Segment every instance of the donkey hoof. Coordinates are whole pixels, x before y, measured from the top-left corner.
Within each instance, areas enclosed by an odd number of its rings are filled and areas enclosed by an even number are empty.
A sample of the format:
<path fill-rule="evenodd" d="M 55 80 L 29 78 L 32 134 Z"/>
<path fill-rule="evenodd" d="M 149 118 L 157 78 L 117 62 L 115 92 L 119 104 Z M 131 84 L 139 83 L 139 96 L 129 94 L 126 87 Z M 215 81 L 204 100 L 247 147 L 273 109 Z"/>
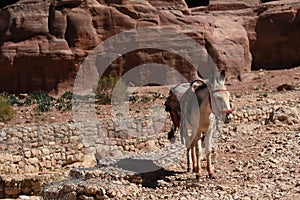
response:
<path fill-rule="evenodd" d="M 200 173 L 197 171 L 199 171 L 197 167 L 193 167 L 193 168 L 192 172 L 196 173 Z"/>
<path fill-rule="evenodd" d="M 193 171 L 192 168 L 187 168 L 187 172 L 190 173 L 194 172 Z"/>
<path fill-rule="evenodd" d="M 209 173 L 208 176 L 208 178 L 212 179 L 216 179 L 215 175 L 213 173 Z"/>

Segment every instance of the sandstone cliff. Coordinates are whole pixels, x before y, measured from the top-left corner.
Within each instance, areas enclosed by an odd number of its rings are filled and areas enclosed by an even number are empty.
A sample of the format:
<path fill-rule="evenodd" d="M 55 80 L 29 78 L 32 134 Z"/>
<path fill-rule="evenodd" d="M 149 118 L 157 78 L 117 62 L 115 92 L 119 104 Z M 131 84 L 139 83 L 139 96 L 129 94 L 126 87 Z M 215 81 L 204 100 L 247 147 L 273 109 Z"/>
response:
<path fill-rule="evenodd" d="M 170 1 L 162 0 L 68 0 L 31 0 L 7 1 L 1 0 L 0 17 L 0 90 L 11 92 L 27 92 L 39 89 L 58 92 L 71 89 L 78 70 L 85 57 L 99 44 L 114 35 L 127 30 L 145 27 L 160 27 L 176 31 L 181 34 L 185 34 L 202 45 L 220 69 L 226 68 L 234 76 L 254 69 L 265 68 L 292 67 L 300 64 L 299 55 L 300 41 L 298 36 L 300 28 L 300 2 L 293 0 L 279 1 L 267 3 L 260 3 L 260 1 L 243 1 L 233 0 L 229 1 L 211 0 L 208 6 L 189 8 L 184 0 L 174 0 Z M 189 80 L 195 77 L 196 73 L 187 61 L 169 52 L 151 49 L 145 49 L 127 53 L 119 57 L 110 67 L 106 73 L 112 72 L 120 76 L 133 67 L 147 63 L 160 63 L 175 68 Z"/>

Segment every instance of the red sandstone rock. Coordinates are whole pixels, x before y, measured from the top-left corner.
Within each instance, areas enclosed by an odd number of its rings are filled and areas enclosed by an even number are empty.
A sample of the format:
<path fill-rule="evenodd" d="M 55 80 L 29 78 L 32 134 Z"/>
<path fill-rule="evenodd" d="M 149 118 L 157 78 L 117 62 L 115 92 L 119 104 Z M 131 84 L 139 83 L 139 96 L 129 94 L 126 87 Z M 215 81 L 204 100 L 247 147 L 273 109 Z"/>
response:
<path fill-rule="evenodd" d="M 219 68 L 224 68 L 234 75 L 249 71 L 253 68 L 265 68 L 281 66 L 292 66 L 300 63 L 299 57 L 299 18 L 300 2 L 289 0 L 263 4 L 258 1 L 211 1 L 209 6 L 189 9 L 183 0 L 161 1 L 152 0 L 146 1 L 112 0 L 91 1 L 81 0 L 57 0 L 52 2 L 39 0 L 31 1 L 21 0 L 16 3 L 3 7 L 0 11 L 0 90 L 11 92 L 27 92 L 35 90 L 45 90 L 59 92 L 71 89 L 79 66 L 91 50 L 101 42 L 114 35 L 124 31 L 142 27 L 159 27 L 171 29 L 187 35 L 205 47 Z M 159 63 L 173 67 L 186 76 L 188 80 L 195 78 L 196 74 L 186 61 L 175 55 L 162 51 L 142 50 L 124 55 L 112 64 L 110 70 L 119 75 L 136 66 L 147 63 Z"/>
<path fill-rule="evenodd" d="M 273 68 L 271 69 L 288 68 L 298 66 L 300 63 L 300 36 L 300 3 L 288 5 L 281 4 L 277 3 L 278 4 L 269 4 L 269 6 L 265 6 L 264 8 L 257 18 L 257 22 L 255 27 L 256 37 L 252 44 L 251 48 L 253 55 L 253 68 L 256 69 Z"/>

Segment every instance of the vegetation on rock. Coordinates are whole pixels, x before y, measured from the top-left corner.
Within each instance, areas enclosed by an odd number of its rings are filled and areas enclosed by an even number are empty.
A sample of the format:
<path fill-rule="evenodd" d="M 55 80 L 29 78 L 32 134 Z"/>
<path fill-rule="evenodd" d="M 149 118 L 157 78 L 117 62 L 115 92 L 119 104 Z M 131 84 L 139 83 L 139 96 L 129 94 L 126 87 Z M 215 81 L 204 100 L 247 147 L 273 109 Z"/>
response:
<path fill-rule="evenodd" d="M 1 122 L 5 122 L 9 121 L 14 118 L 15 112 L 10 104 L 9 100 L 2 95 L 0 97 L 0 120 Z"/>

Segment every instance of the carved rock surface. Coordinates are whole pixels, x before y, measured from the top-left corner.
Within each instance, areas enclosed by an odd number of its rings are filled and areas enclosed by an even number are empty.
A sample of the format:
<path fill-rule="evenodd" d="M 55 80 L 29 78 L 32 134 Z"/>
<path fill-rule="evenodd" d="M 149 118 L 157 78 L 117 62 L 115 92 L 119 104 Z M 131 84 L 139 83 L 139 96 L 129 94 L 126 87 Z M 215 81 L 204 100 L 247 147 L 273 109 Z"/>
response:
<path fill-rule="evenodd" d="M 127 30 L 146 27 L 156 27 L 167 28 L 189 36 L 203 46 L 220 69 L 227 69 L 231 74 L 236 75 L 258 68 L 290 67 L 299 64 L 299 50 L 300 42 L 298 38 L 299 28 L 299 15 L 300 3 L 294 0 L 280 1 L 261 4 L 260 1 L 210 1 L 209 6 L 203 6 L 189 9 L 184 0 L 160 1 L 149 0 L 145 1 L 117 0 L 55 0 L 51 1 L 33 0 L 34 1 L 20 0 L 1 5 L 0 12 L 0 90 L 10 92 L 28 92 L 36 90 L 45 90 L 60 93 L 66 90 L 71 90 L 78 70 L 85 57 L 99 44 L 112 36 Z M 179 71 L 188 80 L 194 79 L 197 74 L 187 61 L 169 52 L 149 49 L 126 53 L 113 62 L 106 74 L 111 73 L 121 75 L 133 68 L 142 64 L 157 63 L 169 66 Z M 142 72 L 136 76 L 143 76 Z M 167 75 L 172 78 L 172 73 Z"/>
<path fill-rule="evenodd" d="M 300 38 L 298 37 L 300 34 L 300 2 L 297 3 L 284 5 L 282 1 L 278 1 L 277 3 L 271 4 L 273 6 L 268 6 L 266 5 L 257 10 L 259 12 L 263 12 L 258 16 L 255 29 L 256 35 L 256 39 L 251 48 L 253 55 L 253 69 L 267 68 L 278 69 L 286 67 L 287 68 L 299 66 L 300 62 L 299 58 L 300 54 Z"/>

